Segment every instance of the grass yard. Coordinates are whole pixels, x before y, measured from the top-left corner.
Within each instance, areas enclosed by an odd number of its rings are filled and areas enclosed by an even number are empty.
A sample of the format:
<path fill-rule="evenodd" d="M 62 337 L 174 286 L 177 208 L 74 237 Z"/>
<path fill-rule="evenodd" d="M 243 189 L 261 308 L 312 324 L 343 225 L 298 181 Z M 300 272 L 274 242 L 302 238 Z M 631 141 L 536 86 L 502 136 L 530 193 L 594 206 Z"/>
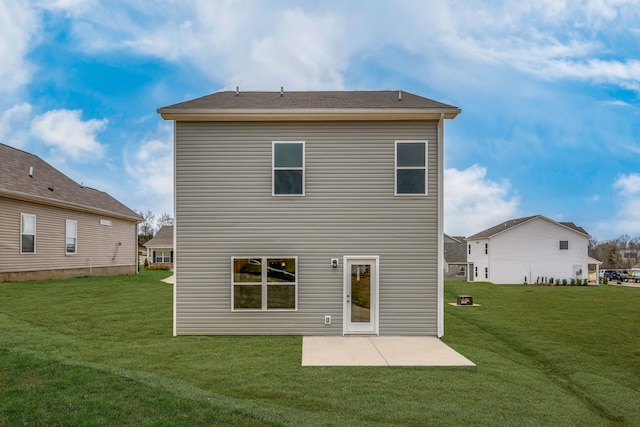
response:
<path fill-rule="evenodd" d="M 640 425 L 640 288 L 607 286 L 595 287 L 530 287 L 449 282 L 445 286 L 446 302 L 455 302 L 457 294 L 471 294 L 481 307 L 455 307 L 445 304 L 445 341 L 478 365 L 472 368 L 392 367 L 301 367 L 301 337 L 172 337 L 172 287 L 160 281 L 169 272 L 145 271 L 141 275 L 34 282 L 0 283 L 0 425 L 92 426 L 115 425 L 186 426 L 211 425 L 404 425 L 623 426 Z"/>

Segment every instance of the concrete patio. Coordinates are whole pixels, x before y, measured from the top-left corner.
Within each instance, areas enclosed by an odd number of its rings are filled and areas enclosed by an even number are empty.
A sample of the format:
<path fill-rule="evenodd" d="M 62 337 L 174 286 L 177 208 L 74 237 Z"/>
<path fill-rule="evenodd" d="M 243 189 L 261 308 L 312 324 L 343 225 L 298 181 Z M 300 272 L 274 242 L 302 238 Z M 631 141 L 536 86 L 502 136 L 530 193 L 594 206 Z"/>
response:
<path fill-rule="evenodd" d="M 304 336 L 303 340 L 302 355 L 302 366 L 475 366 L 475 364 L 448 346 L 439 339 L 434 337 L 334 337 Z"/>

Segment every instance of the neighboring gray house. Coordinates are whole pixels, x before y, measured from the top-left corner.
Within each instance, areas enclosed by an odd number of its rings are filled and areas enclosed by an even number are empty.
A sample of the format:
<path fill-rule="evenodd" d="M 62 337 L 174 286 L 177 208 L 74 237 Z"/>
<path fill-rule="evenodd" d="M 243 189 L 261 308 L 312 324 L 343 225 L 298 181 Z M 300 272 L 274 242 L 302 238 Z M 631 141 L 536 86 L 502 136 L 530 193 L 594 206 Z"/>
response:
<path fill-rule="evenodd" d="M 307 92 L 242 92 L 234 91 L 213 94 L 159 109 L 162 118 L 175 121 L 175 255 L 174 334 L 269 334 L 442 336 L 444 331 L 443 310 L 443 122 L 459 115 L 459 108 L 401 91 Z"/>
<path fill-rule="evenodd" d="M 467 244 L 464 236 L 450 236 L 445 233 L 444 237 L 445 280 L 467 280 Z"/>
<path fill-rule="evenodd" d="M 147 257 L 149 265 L 159 264 L 171 267 L 173 266 L 174 243 L 174 226 L 166 225 L 160 228 L 154 237 L 144 244 L 147 250 Z"/>
<path fill-rule="evenodd" d="M 0 281 L 34 280 L 98 275 L 137 274 L 137 223 L 141 220 L 140 216 L 106 193 L 78 184 L 38 157 L 0 143 Z"/>

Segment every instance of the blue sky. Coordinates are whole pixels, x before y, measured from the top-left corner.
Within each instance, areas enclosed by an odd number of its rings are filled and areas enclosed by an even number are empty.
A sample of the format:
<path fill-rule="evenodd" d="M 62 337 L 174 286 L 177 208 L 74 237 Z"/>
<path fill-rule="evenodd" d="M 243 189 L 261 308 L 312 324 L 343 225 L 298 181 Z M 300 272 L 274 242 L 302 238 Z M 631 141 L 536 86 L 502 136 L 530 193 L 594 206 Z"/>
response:
<path fill-rule="evenodd" d="M 172 122 L 164 122 L 156 113 L 156 108 L 237 86 L 242 90 L 369 90 L 400 89 L 461 107 L 463 113 L 445 126 L 445 231 L 455 235 L 470 235 L 510 218 L 538 214 L 560 221 L 574 221 L 598 240 L 607 240 L 623 234 L 640 237 L 640 1 L 603 0 L 445 1 L 197 1 L 0 0 L 0 141 L 40 156 L 75 180 L 110 193 L 132 209 L 172 214 Z"/>

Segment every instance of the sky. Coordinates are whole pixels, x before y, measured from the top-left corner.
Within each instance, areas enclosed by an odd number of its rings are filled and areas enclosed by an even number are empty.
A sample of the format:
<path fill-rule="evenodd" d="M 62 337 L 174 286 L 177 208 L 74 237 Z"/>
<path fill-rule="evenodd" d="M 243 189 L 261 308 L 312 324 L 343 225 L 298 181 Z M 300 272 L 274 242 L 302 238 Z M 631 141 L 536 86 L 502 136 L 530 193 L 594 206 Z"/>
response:
<path fill-rule="evenodd" d="M 454 0 L 348 1 L 120 0 L 0 0 L 0 142 L 36 154 L 76 181 L 107 192 L 136 211 L 173 214 L 173 123 L 161 120 L 157 108 L 223 90 L 310 90 L 403 90 L 462 108 L 460 116 L 445 122 L 445 233 L 467 237 L 508 219 L 540 214 L 557 221 L 574 221 L 600 242 L 623 235 L 640 236 L 640 1 L 597 0 L 471 1 Z"/>

